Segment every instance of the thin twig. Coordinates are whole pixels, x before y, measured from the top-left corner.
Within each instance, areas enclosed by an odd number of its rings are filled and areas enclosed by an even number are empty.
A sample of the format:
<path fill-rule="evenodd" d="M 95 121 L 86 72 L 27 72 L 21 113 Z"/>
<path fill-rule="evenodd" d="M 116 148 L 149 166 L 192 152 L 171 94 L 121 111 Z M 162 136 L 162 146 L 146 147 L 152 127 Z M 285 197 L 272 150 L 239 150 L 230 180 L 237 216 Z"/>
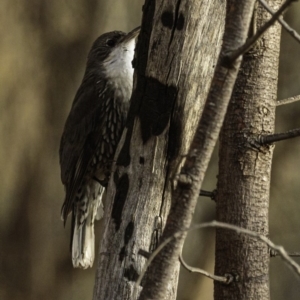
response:
<path fill-rule="evenodd" d="M 300 136 L 300 128 L 296 128 L 282 133 L 276 133 L 268 135 L 262 135 L 258 138 L 258 142 L 260 145 L 264 145 L 269 144 L 280 141 L 293 138 Z"/>
<path fill-rule="evenodd" d="M 233 225 L 216 221 L 212 221 L 214 222 L 206 223 L 206 227 L 214 227 L 223 228 L 236 231 L 238 233 L 243 233 L 249 236 L 250 236 L 254 237 L 268 245 L 271 249 L 275 250 L 282 259 L 293 269 L 296 274 L 300 277 L 300 267 L 288 254 L 282 246 L 276 245 L 270 240 L 267 237 L 256 232 Z M 195 225 L 195 230 L 196 228 L 201 225 Z M 202 225 L 201 228 L 203 228 Z"/>
<path fill-rule="evenodd" d="M 290 257 L 300 257 L 300 252 L 287 252 Z M 270 251 L 270 257 L 277 257 L 279 254 L 275 251 L 272 249 Z"/>
<path fill-rule="evenodd" d="M 202 190 L 201 188 L 200 193 L 199 195 L 204 197 L 208 197 L 212 199 L 213 200 L 215 200 L 217 190 L 210 191 Z"/>
<path fill-rule="evenodd" d="M 225 274 L 225 276 L 218 276 L 210 273 L 202 269 L 193 267 L 187 264 L 184 260 L 182 256 L 182 254 L 181 253 L 179 259 L 183 267 L 190 272 L 197 273 L 201 274 L 209 278 L 215 280 L 213 281 L 218 281 L 226 284 L 230 284 L 234 280 L 234 276 L 230 274 Z"/>
<path fill-rule="evenodd" d="M 266 30 L 274 24 L 278 19 L 281 14 L 290 6 L 292 2 L 299 1 L 297 0 L 286 0 L 279 9 L 279 10 L 274 13 L 269 21 L 264 24 L 256 33 L 256 34 L 251 37 L 240 47 L 236 50 L 225 57 L 225 61 L 230 63 L 234 61 L 241 55 L 242 55 L 250 49 L 252 45 L 256 43 L 256 42 Z"/>
<path fill-rule="evenodd" d="M 300 35 L 292 28 L 285 22 L 282 16 L 281 15 L 278 19 L 278 21 L 282 26 L 296 41 L 300 43 Z M 259 1 L 266 10 L 272 15 L 276 12 L 267 4 L 265 0 L 259 0 Z"/>
<path fill-rule="evenodd" d="M 300 101 L 300 95 L 298 95 L 296 96 L 290 97 L 282 100 L 278 100 L 276 104 L 278 106 L 286 104 L 289 104 L 295 102 Z"/>
<path fill-rule="evenodd" d="M 300 257 L 300 252 L 290 252 L 287 254 L 291 257 Z M 276 255 L 277 257 L 277 254 Z"/>
<path fill-rule="evenodd" d="M 275 244 L 265 236 L 253 231 L 233 225 L 221 222 L 215 221 L 211 221 L 213 222 L 209 222 L 196 225 L 193 226 L 188 229 L 175 233 L 174 235 L 164 240 L 156 249 L 150 256 L 146 262 L 135 284 L 135 296 L 138 291 L 138 288 L 141 282 L 141 281 L 145 274 L 147 269 L 153 260 L 162 249 L 170 242 L 174 239 L 179 238 L 183 233 L 199 229 L 208 228 L 220 228 L 232 230 L 238 233 L 242 233 L 252 237 L 256 238 L 261 241 L 268 245 L 268 247 L 280 256 L 283 260 L 283 261 L 287 263 L 296 274 L 300 277 L 300 267 L 288 254 L 283 247 Z"/>
<path fill-rule="evenodd" d="M 149 259 L 149 258 L 151 254 L 151 253 L 142 249 L 139 249 L 138 254 L 142 256 L 147 259 Z"/>

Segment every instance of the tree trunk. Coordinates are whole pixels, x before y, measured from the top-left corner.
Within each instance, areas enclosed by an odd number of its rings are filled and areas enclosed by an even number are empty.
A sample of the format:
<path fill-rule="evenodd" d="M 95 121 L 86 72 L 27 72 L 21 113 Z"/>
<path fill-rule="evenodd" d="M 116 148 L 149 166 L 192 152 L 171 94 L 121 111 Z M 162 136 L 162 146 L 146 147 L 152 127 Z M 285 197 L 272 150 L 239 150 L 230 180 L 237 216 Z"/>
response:
<path fill-rule="evenodd" d="M 268 235 L 268 213 L 271 163 L 273 151 L 273 146 L 257 146 L 253 141 L 261 134 L 269 134 L 274 132 L 274 128 L 277 88 L 279 51 L 280 33 L 280 26 L 277 24 L 268 30 L 252 49 L 245 55 L 242 64 L 220 138 L 220 151 L 217 204 L 216 208 L 217 214 L 217 220 L 249 229 L 264 235 Z M 214 290 L 215 300 L 254 299 L 269 299 L 269 253 L 267 245 L 244 235 L 218 228 L 216 236 L 216 257 L 215 274 L 220 275 L 231 273 L 238 276 L 239 280 L 227 286 L 216 281 Z M 257 13 L 257 27 L 261 26 L 271 17 L 263 8 L 259 7 Z M 267 1 L 277 9 L 281 1 Z"/>
<path fill-rule="evenodd" d="M 133 294 L 134 284 L 141 271 L 146 259 L 140 254 L 140 250 L 150 252 L 155 248 L 166 221 L 170 206 L 171 192 L 171 178 L 177 171 L 183 157 L 187 152 L 201 114 L 203 102 L 206 98 L 221 42 L 225 9 L 217 0 L 191 1 L 184 0 L 178 1 L 171 0 L 167 1 L 146 1 L 145 5 L 141 32 L 137 47 L 136 68 L 134 90 L 127 124 L 116 154 L 116 163 L 109 185 L 107 199 L 111 199 L 107 205 L 104 236 L 101 245 L 93 299 L 137 299 Z M 174 267 L 174 276 L 167 287 L 166 299 L 176 299 L 179 264 Z"/>
<path fill-rule="evenodd" d="M 199 196 L 200 188 L 214 148 L 220 133 L 241 63 L 242 59 L 240 48 L 244 48 L 252 17 L 255 0 L 227 0 L 226 21 L 222 47 L 209 92 L 201 118 L 199 122 L 189 150 L 186 156 L 183 165 L 178 171 L 176 178 L 177 184 L 172 193 L 172 203 L 171 208 L 161 240 L 161 251 L 156 254 L 147 271 L 145 284 L 141 293 L 139 300 L 162 299 L 166 299 L 166 287 L 172 279 L 174 271 L 174 267 L 177 263 L 180 255 L 186 234 L 186 230 L 190 227 L 195 207 Z"/>

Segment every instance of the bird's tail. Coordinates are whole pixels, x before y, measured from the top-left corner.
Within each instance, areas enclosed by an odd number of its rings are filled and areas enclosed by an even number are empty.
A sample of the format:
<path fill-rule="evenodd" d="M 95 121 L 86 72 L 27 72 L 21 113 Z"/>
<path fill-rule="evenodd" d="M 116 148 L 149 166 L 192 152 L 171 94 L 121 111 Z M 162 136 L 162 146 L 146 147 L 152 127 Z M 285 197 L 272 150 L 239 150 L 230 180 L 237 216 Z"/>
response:
<path fill-rule="evenodd" d="M 81 268 L 85 269 L 92 266 L 94 261 L 95 253 L 94 219 L 99 215 L 99 210 L 103 210 L 102 199 L 104 195 L 104 187 L 100 186 L 100 191 L 97 196 L 91 197 L 93 193 L 87 192 L 84 196 L 78 203 L 74 208 L 72 225 L 73 229 L 71 251 L 72 249 L 72 260 L 74 268 Z"/>

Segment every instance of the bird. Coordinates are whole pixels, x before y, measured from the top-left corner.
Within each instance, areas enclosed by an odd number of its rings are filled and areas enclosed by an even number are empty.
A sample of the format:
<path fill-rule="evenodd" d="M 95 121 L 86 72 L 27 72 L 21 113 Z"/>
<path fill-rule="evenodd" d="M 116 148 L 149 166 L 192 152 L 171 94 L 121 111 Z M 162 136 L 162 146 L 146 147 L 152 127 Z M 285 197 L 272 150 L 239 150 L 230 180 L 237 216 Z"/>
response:
<path fill-rule="evenodd" d="M 65 189 L 65 197 L 61 212 L 61 217 L 65 225 L 69 214 L 72 214 L 71 229 L 71 244 L 72 262 L 74 267 L 85 269 L 93 265 L 95 253 L 94 220 L 100 218 L 106 189 L 110 175 L 113 158 L 125 124 L 129 108 L 132 91 L 134 69 L 132 65 L 137 37 L 140 31 L 139 27 L 126 34 L 121 31 L 114 31 L 102 34 L 94 42 L 88 55 L 85 72 L 81 84 L 78 89 L 65 124 L 60 143 L 59 156 L 61 171 L 61 179 Z"/>

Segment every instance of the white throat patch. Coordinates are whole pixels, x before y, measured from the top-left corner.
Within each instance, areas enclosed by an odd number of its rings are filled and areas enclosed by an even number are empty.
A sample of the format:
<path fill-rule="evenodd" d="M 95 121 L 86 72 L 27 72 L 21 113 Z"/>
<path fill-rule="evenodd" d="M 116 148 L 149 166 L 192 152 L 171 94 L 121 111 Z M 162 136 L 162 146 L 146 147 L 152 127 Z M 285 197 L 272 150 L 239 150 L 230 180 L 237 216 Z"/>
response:
<path fill-rule="evenodd" d="M 122 47 L 117 47 L 110 53 L 108 57 L 103 64 L 106 71 L 106 76 L 112 80 L 116 84 L 116 88 L 120 88 L 124 85 L 130 85 L 131 90 L 132 88 L 133 74 L 134 70 L 132 66 L 132 62 L 134 55 L 135 45 L 136 43 L 134 38 L 127 43 L 121 46 Z"/>

